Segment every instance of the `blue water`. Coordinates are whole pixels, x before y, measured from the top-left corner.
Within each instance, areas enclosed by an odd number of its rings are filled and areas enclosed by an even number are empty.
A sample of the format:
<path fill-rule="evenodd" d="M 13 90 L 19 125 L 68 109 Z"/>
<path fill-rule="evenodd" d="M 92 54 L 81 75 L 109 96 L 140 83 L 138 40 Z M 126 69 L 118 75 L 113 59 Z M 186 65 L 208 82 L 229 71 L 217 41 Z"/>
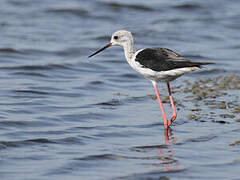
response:
<path fill-rule="evenodd" d="M 239 179 L 240 154 L 239 145 L 229 146 L 240 139 L 239 113 L 234 112 L 234 117 L 223 118 L 223 114 L 232 114 L 234 109 L 239 106 L 239 90 L 221 90 L 222 95 L 215 98 L 209 98 L 196 102 L 192 101 L 191 94 L 184 94 L 184 88 L 188 87 L 186 80 L 192 83 L 205 79 L 234 74 L 239 76 L 240 60 L 239 29 L 240 1 L 234 0 L 182 1 L 154 0 L 144 1 L 70 0 L 66 1 L 52 0 L 31 1 L 25 0 L 0 0 L 0 25 L 0 139 L 0 180 L 47 180 L 52 179 L 63 180 L 87 179 L 91 180 L 120 179 L 168 179 L 175 180 L 199 179 L 214 180 Z M 217 63 L 197 72 L 188 74 L 171 83 L 178 112 L 178 117 L 169 135 L 164 134 L 163 122 L 158 103 L 150 97 L 155 93 L 150 83 L 132 70 L 126 62 L 121 47 L 111 47 L 90 60 L 86 57 L 109 42 L 111 34 L 118 29 L 125 29 L 133 32 L 136 49 L 147 47 L 167 47 L 192 60 Z M 230 107 L 225 109 L 215 109 L 205 104 L 211 101 L 219 103 L 225 100 Z M 195 108 L 197 102 L 202 117 L 197 120 L 190 120 L 187 115 Z M 165 84 L 158 84 L 161 96 L 167 96 L 167 88 Z M 171 116 L 171 108 L 169 104 L 164 103 L 166 111 Z"/>

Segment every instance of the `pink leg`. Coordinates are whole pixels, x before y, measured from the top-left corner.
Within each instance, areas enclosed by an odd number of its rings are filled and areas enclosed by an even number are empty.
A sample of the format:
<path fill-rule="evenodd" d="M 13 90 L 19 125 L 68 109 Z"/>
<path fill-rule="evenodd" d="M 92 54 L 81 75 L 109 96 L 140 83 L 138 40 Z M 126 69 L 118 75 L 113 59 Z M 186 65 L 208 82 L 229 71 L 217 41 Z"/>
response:
<path fill-rule="evenodd" d="M 161 101 L 157 86 L 158 85 L 154 82 L 152 82 L 153 84 L 153 86 L 155 90 L 157 97 L 160 107 L 160 109 L 161 109 L 164 120 L 164 128 L 167 129 L 168 127 L 168 120 L 167 120 L 163 105 Z"/>
<path fill-rule="evenodd" d="M 165 139 L 165 143 L 163 144 L 168 144 L 169 138 L 170 136 L 171 138 L 171 128 L 167 128 L 169 129 L 165 129 L 164 133 Z"/>
<path fill-rule="evenodd" d="M 169 121 L 168 125 L 169 127 L 176 118 L 177 116 L 177 113 L 176 113 L 173 99 L 172 94 L 170 87 L 169 81 L 167 84 L 168 88 L 168 91 L 169 95 L 172 108 L 172 112 L 173 110 L 172 115 L 170 122 Z"/>

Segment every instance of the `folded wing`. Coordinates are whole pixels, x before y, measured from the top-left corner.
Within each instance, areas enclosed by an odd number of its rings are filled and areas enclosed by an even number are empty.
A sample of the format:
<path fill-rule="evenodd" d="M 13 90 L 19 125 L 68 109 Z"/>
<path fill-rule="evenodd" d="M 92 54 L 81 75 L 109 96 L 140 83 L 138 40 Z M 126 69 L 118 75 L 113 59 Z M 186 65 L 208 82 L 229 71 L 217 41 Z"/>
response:
<path fill-rule="evenodd" d="M 199 69 L 201 65 L 212 64 L 214 63 L 194 62 L 193 62 L 184 58 L 178 54 L 169 49 L 165 48 L 148 48 L 139 52 L 136 56 L 135 62 L 136 60 L 143 68 L 147 68 L 151 69 L 155 71 L 166 71 L 179 68 L 192 67 L 199 67 Z"/>

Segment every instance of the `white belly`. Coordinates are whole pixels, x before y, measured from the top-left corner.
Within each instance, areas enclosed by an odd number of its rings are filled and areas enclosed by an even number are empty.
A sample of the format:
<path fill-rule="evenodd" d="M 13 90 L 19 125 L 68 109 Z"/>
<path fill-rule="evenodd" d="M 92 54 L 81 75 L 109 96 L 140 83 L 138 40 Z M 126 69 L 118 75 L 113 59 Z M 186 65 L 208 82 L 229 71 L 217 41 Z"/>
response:
<path fill-rule="evenodd" d="M 180 76 L 184 74 L 193 71 L 201 69 L 198 67 L 191 67 L 181 68 L 165 71 L 155 71 L 148 68 L 145 68 L 137 62 L 133 60 L 129 61 L 128 62 L 132 68 L 138 72 L 146 78 L 152 81 L 159 82 L 168 82 L 174 80 Z"/>

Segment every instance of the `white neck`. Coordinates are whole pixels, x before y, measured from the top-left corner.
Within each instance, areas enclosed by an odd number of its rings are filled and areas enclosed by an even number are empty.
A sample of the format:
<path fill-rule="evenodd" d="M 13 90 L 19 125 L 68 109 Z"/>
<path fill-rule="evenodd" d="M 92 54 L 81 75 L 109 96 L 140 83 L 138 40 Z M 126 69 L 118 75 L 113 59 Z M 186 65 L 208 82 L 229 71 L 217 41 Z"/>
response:
<path fill-rule="evenodd" d="M 133 39 L 129 39 L 129 41 L 127 41 L 127 42 L 123 44 L 123 48 L 124 50 L 125 56 L 128 62 L 130 62 L 132 58 L 134 55 L 135 51 L 134 50 Z"/>

